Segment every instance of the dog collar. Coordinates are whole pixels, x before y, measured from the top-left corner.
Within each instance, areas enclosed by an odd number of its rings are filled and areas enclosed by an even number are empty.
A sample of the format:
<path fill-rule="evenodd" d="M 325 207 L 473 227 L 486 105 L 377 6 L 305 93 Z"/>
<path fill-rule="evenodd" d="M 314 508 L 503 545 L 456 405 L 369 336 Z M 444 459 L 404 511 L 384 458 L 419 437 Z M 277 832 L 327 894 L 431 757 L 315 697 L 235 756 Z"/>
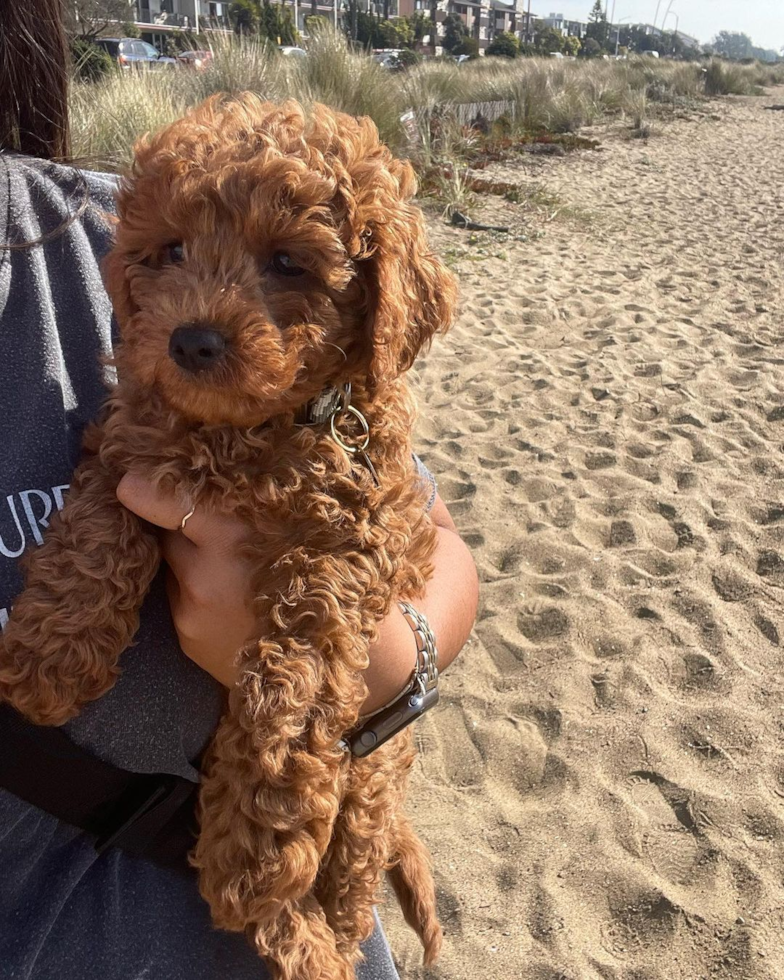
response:
<path fill-rule="evenodd" d="M 304 405 L 295 416 L 295 425 L 317 425 L 329 422 L 331 438 L 350 456 L 356 456 L 369 471 L 377 488 L 380 484 L 377 473 L 367 452 L 370 441 L 370 431 L 368 423 L 364 416 L 351 402 L 351 383 L 346 383 L 340 387 L 326 386 L 317 397 Z M 337 428 L 338 421 L 351 416 L 360 426 L 361 430 L 358 441 L 347 441 Z"/>

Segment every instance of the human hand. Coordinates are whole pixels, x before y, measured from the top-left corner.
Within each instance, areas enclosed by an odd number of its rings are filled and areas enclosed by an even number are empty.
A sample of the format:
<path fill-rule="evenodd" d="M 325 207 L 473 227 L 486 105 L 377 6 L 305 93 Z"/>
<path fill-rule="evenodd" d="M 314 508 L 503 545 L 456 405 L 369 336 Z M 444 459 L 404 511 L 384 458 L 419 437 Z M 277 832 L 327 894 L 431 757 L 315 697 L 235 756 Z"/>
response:
<path fill-rule="evenodd" d="M 116 492 L 121 503 L 139 516 L 162 529 L 161 542 L 163 556 L 169 568 L 167 586 L 174 624 L 183 652 L 224 686 L 232 687 L 239 676 L 238 653 L 256 637 L 258 627 L 251 607 L 250 572 L 238 555 L 239 546 L 247 537 L 247 528 L 235 518 L 198 507 L 181 530 L 182 519 L 190 508 L 174 494 L 163 493 L 142 477 L 131 472 L 123 477 Z M 462 647 L 474 620 L 476 608 L 476 574 L 470 556 L 455 532 L 452 520 L 440 499 L 430 514 L 439 528 L 439 543 L 435 558 L 436 574 L 428 585 L 427 596 L 416 605 L 427 614 L 438 636 L 440 668 L 449 664 Z M 376 711 L 402 691 L 410 679 L 416 663 L 416 643 L 408 624 L 396 603 L 379 626 L 378 637 L 369 650 L 370 663 L 363 675 L 369 692 L 360 712 L 365 715 Z"/>
<path fill-rule="evenodd" d="M 140 517 L 161 529 L 161 550 L 168 567 L 167 588 L 173 621 L 181 648 L 186 655 L 225 686 L 232 687 L 239 677 L 238 654 L 255 635 L 256 628 L 249 585 L 250 573 L 238 556 L 238 547 L 247 537 L 247 527 L 234 518 L 197 507 L 182 529 L 182 518 L 191 508 L 175 494 L 161 492 L 142 476 L 129 472 L 120 481 L 116 494 L 121 503 Z M 364 674 L 369 693 L 361 712 L 368 713 L 377 710 L 404 688 L 413 670 L 416 658 L 416 646 L 411 631 L 396 603 L 379 628 L 378 638 L 370 650 L 371 663 Z"/>
<path fill-rule="evenodd" d="M 238 556 L 239 546 L 247 537 L 247 527 L 236 518 L 197 507 L 181 530 L 182 519 L 190 507 L 174 494 L 163 493 L 141 475 L 128 473 L 121 479 L 116 495 L 123 505 L 143 519 L 161 528 L 161 550 L 168 567 L 167 590 L 175 629 L 183 652 L 227 688 L 234 685 L 239 675 L 238 656 L 243 647 L 256 635 L 256 624 L 253 612 L 249 570 Z"/>

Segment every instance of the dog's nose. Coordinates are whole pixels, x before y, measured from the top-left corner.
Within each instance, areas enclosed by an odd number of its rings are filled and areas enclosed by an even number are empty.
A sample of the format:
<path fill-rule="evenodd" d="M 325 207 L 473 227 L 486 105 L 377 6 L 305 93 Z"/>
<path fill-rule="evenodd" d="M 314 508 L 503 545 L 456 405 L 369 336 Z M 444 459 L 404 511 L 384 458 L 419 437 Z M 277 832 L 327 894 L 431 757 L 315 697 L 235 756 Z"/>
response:
<path fill-rule="evenodd" d="M 216 366 L 225 356 L 227 345 L 226 338 L 218 331 L 207 326 L 199 324 L 189 324 L 176 328 L 171 334 L 169 344 L 169 355 L 180 367 L 192 373 L 198 373 Z"/>

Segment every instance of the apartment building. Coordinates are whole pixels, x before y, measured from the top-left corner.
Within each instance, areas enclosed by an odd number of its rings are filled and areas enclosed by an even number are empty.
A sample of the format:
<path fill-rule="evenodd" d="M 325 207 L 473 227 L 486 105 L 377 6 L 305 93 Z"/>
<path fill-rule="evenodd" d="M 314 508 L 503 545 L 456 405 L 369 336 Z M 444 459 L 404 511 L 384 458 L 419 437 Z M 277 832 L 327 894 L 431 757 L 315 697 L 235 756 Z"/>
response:
<path fill-rule="evenodd" d="M 478 41 L 480 53 L 483 53 L 498 32 L 512 32 L 523 41 L 530 34 L 535 15 L 531 12 L 529 25 L 528 0 L 434 0 L 399 0 L 400 16 L 406 16 L 420 10 L 436 20 L 436 54 L 443 54 L 441 40 L 445 34 L 444 23 L 448 15 L 457 15 L 463 22 L 469 35 Z M 432 39 L 428 48 L 432 51 Z"/>
<path fill-rule="evenodd" d="M 495 35 L 501 32 L 512 32 L 524 41 L 532 39 L 535 34 L 536 15 L 529 11 L 529 0 L 391 0 L 388 6 L 390 16 L 409 16 L 420 10 L 436 18 L 436 54 L 444 53 L 440 43 L 445 33 L 443 23 L 450 13 L 461 18 L 470 36 L 477 40 L 481 53 L 485 50 Z M 173 30 L 214 31 L 228 31 L 232 29 L 229 13 L 230 3 L 223 0 L 135 0 L 136 20 L 142 31 L 143 38 L 161 49 L 165 47 L 167 37 Z M 289 6 L 296 18 L 299 30 L 304 31 L 306 17 L 315 9 L 311 0 L 274 0 Z M 317 0 L 316 11 L 332 21 L 335 15 L 335 0 Z M 383 0 L 364 0 L 367 12 L 380 15 L 383 8 Z M 342 0 L 337 0 L 339 19 L 345 16 Z"/>
<path fill-rule="evenodd" d="M 537 18 L 537 22 L 558 31 L 565 36 L 574 36 L 581 39 L 585 37 L 588 26 L 587 22 L 567 20 L 562 13 L 550 13 L 548 17 L 541 18 Z"/>
<path fill-rule="evenodd" d="M 136 11 L 136 21 L 141 28 L 144 39 L 160 47 L 165 44 L 166 36 L 174 30 L 215 31 L 232 31 L 233 27 L 229 14 L 230 0 L 133 0 Z M 314 4 L 309 0 L 274 0 L 288 6 L 296 17 L 298 30 L 305 31 L 305 17 L 314 12 Z M 332 20 L 335 13 L 335 2 L 337 2 L 339 15 L 342 4 L 340 0 L 317 0 L 316 13 Z M 367 0 L 369 9 L 375 13 L 375 2 Z M 392 0 L 392 9 L 396 12 L 398 0 Z"/>
<path fill-rule="evenodd" d="M 220 0 L 135 0 L 137 23 L 165 29 L 191 29 L 195 30 L 229 28 L 229 10 L 230 2 L 220 2 Z"/>

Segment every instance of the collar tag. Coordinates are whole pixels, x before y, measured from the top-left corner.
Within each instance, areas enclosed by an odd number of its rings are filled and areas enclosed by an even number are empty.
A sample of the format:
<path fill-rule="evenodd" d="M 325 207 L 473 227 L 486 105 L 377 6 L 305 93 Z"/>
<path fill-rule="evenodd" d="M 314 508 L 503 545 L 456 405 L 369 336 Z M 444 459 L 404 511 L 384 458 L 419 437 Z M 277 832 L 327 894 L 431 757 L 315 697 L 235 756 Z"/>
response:
<path fill-rule="evenodd" d="M 296 423 L 300 425 L 318 425 L 329 421 L 339 408 L 350 400 L 350 390 L 349 385 L 342 389 L 330 385 L 324 388 L 317 397 L 302 407 L 297 416 Z M 348 387 L 348 394 L 345 392 Z"/>

